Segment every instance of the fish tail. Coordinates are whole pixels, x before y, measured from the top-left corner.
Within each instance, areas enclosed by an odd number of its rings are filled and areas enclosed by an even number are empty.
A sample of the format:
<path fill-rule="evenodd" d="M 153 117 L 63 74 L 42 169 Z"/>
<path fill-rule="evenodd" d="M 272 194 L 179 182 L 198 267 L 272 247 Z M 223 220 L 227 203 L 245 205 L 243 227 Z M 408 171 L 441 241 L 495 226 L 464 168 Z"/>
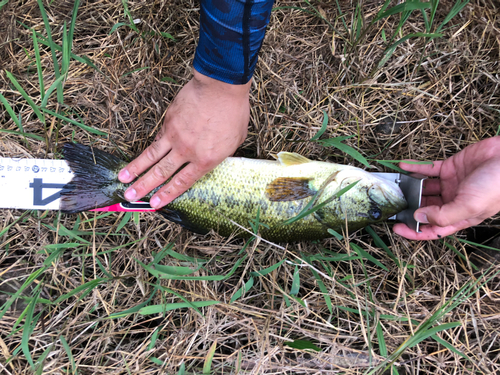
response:
<path fill-rule="evenodd" d="M 71 181 L 65 185 L 61 193 L 60 210 L 67 213 L 74 213 L 107 206 L 125 201 L 123 194 L 126 186 L 118 180 L 118 173 L 127 163 L 110 154 L 88 146 L 72 143 L 66 143 L 63 147 L 63 155 L 74 175 Z"/>

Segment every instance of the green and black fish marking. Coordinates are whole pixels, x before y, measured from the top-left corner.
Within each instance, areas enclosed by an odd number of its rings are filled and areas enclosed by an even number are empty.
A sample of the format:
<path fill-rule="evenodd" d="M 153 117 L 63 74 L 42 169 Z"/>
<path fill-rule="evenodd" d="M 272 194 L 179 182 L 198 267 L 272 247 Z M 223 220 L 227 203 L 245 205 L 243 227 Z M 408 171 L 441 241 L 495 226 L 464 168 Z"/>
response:
<path fill-rule="evenodd" d="M 230 220 L 248 228 L 259 212 L 261 225 L 259 234 L 265 239 L 282 242 L 301 240 L 311 240 L 329 237 L 328 227 L 340 232 L 347 222 L 350 232 L 371 224 L 385 220 L 406 208 L 407 204 L 401 191 L 396 184 L 354 167 L 324 162 L 312 161 L 298 154 L 280 152 L 277 161 L 237 158 L 228 158 L 212 171 L 195 183 L 192 188 L 159 211 L 166 218 L 198 233 L 207 233 L 212 229 L 225 237 L 234 233 L 241 238 L 251 236 L 233 224 Z M 130 184 L 122 184 L 118 179 L 118 173 L 127 163 L 105 152 L 78 144 L 66 143 L 63 150 L 64 156 L 75 175 L 62 194 L 60 209 L 65 212 L 77 212 L 107 206 L 125 201 L 123 194 Z M 287 225 L 282 224 L 299 214 L 311 200 L 315 199 L 314 205 L 330 200 L 324 207 L 314 213 Z M 340 197 L 332 199 L 341 189 L 357 181 L 356 185 Z M 142 199 L 148 201 L 154 192 Z"/>

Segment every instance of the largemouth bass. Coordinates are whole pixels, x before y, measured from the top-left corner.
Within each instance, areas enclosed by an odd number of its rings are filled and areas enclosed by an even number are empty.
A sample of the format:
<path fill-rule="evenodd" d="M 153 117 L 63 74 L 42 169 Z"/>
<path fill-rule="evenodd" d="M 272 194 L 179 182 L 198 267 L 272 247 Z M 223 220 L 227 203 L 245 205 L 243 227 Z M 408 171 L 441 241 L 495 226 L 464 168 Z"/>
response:
<path fill-rule="evenodd" d="M 249 233 L 242 230 L 235 223 L 247 228 L 259 218 L 259 235 L 267 240 L 279 242 L 320 239 L 331 236 L 328 232 L 329 228 L 339 231 L 347 225 L 351 231 L 385 220 L 406 208 L 407 203 L 399 187 L 395 184 L 355 167 L 325 162 L 312 161 L 296 153 L 279 152 L 277 161 L 229 157 L 217 167 L 194 184 L 189 190 L 159 211 L 166 218 L 194 232 L 205 234 L 212 230 L 223 236 L 234 234 L 240 237 L 250 237 Z M 118 173 L 127 163 L 108 153 L 79 144 L 66 143 L 63 150 L 64 156 L 75 175 L 63 191 L 60 206 L 61 211 L 72 213 L 107 206 L 125 201 L 124 192 L 132 184 L 123 184 L 118 179 Z M 316 211 L 289 224 L 284 223 L 295 217 L 305 209 L 312 207 L 320 207 Z M 338 193 L 354 183 L 356 184 L 343 194 Z M 142 200 L 148 201 L 154 191 Z"/>

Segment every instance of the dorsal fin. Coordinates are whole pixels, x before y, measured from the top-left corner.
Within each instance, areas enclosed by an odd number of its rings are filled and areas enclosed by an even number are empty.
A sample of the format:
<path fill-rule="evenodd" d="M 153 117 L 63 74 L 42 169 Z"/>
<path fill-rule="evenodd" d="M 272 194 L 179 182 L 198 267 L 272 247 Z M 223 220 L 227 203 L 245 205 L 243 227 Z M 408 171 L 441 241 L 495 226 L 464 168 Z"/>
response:
<path fill-rule="evenodd" d="M 282 166 L 289 166 L 312 162 L 309 159 L 301 155 L 296 153 L 284 152 L 279 152 L 277 156 L 278 156 L 278 159 Z"/>

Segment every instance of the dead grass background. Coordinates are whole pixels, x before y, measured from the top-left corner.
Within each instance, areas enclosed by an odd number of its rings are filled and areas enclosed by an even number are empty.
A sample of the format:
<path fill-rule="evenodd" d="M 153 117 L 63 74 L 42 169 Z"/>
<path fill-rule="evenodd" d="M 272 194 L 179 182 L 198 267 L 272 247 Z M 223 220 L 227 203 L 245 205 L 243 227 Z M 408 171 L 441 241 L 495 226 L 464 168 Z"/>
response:
<path fill-rule="evenodd" d="M 415 331 L 416 325 L 384 318 L 385 314 L 424 321 L 470 279 L 483 279 L 493 271 L 487 269 L 495 254 L 481 253 L 481 261 L 475 247 L 458 241 L 465 238 L 484 244 L 498 235 L 498 217 L 443 241 L 415 242 L 393 236 L 387 223 L 374 228 L 391 249 L 401 268 L 363 231 L 351 233 L 349 239 L 374 255 L 389 271 L 367 261 L 316 262 L 334 308 L 331 314 L 310 267 L 300 266 L 300 297 L 306 305 L 293 301 L 287 306 L 295 265 L 290 263 L 306 254 L 349 253 L 348 241 L 327 240 L 316 243 L 291 243 L 282 248 L 255 241 L 246 250 L 248 257 L 231 277 L 224 281 L 157 281 L 136 262 L 150 263 L 154 254 L 173 241 L 177 252 L 209 261 L 199 275 L 226 275 L 240 257 L 243 241 L 189 233 L 153 214 L 141 214 L 139 224 L 131 221 L 117 234 L 115 230 L 122 217 L 120 213 L 93 222 L 94 213 L 75 215 L 29 212 L 19 220 L 21 211 L 1 210 L 0 231 L 13 224 L 0 239 L 0 290 L 14 292 L 47 259 L 46 245 L 75 241 L 61 233 L 59 227 L 74 228 L 91 246 L 68 250 L 34 281 L 42 284 L 41 297 L 52 301 L 83 284 L 107 276 L 98 265 L 99 261 L 113 277 L 82 297 L 78 295 L 56 305 L 38 304 L 35 313 L 42 313 L 28 342 L 35 361 L 47 348 L 51 348 L 43 364 L 43 374 L 73 373 L 74 369 L 59 337 L 68 341 L 78 374 L 177 373 L 182 362 L 188 373 L 201 373 L 207 352 L 216 343 L 211 374 L 365 373 L 382 360 L 378 322 L 390 355 Z M 304 1 L 277 1 L 253 83 L 250 132 L 237 155 L 264 158 L 282 150 L 298 152 L 313 159 L 358 164 L 338 151 L 307 142 L 319 129 L 325 110 L 330 116 L 327 136 L 357 135 L 346 142 L 368 157 L 389 160 L 407 159 L 432 160 L 446 158 L 474 142 L 497 134 L 500 128 L 500 6 L 495 0 L 473 0 L 450 22 L 442 37 L 425 44 L 423 38 L 413 38 L 401 44 L 382 69 L 375 69 L 383 53 L 382 28 L 389 37 L 400 18 L 392 17 L 376 23 L 352 49 L 348 45 L 356 36 L 343 27 L 336 1 L 311 3 L 328 24 Z M 101 138 L 48 115 L 49 148 L 44 142 L 1 133 L 0 157 L 56 158 L 61 144 L 72 139 L 110 151 L 122 150 L 131 158 L 141 152 L 152 140 L 173 97 L 189 79 L 198 30 L 198 3 L 190 0 L 162 1 L 131 1 L 127 4 L 140 32 L 169 32 L 177 41 L 157 35 L 140 35 L 125 25 L 110 34 L 111 27 L 120 22 L 128 22 L 121 1 L 82 1 L 78 14 L 72 53 L 90 58 L 99 70 L 72 59 L 64 90 L 64 106 L 58 105 L 54 94 L 47 107 L 53 110 L 73 110 L 86 124 L 111 134 Z M 430 338 L 407 350 L 395 366 L 401 374 L 433 373 L 438 374 L 500 373 L 500 311 L 497 276 L 442 319 L 439 323 L 459 321 L 462 325 L 437 335 L 468 356 L 468 360 Z M 40 98 L 31 34 L 22 23 L 46 35 L 37 1 L 10 0 L 0 11 L 0 91 L 23 118 L 24 132 L 44 135 L 44 128 L 4 73 L 11 72 L 32 98 Z M 16 322 L 28 302 L 19 300 L 0 321 L 0 374 L 31 374 L 30 366 L 21 352 L 8 361 L 22 341 L 22 332 Z M 148 299 L 157 283 L 193 301 L 216 300 L 222 303 L 201 309 L 203 316 L 189 308 L 146 316 L 135 314 L 108 320 L 109 315 L 138 305 Z M 55 41 L 61 45 L 63 21 L 70 22 L 73 3 L 69 1 L 45 2 Z M 229 304 L 230 297 L 248 280 L 250 272 L 261 270 L 286 258 L 281 267 L 262 278 L 235 303 Z M 54 81 L 53 64 L 47 47 L 40 47 L 46 88 Z M 283 343 L 297 339 L 312 341 L 323 350 L 317 353 L 294 349 Z M 359 1 L 366 25 L 377 13 L 379 1 Z M 351 30 L 357 2 L 339 1 L 347 26 Z M 415 12 L 403 29 L 403 35 L 423 30 L 423 18 Z M 156 292 L 150 304 L 182 302 L 175 294 Z M 0 111 L 0 128 L 18 130 L 6 111 Z M 436 19 L 442 21 L 455 1 L 441 0 Z M 388 119 L 397 119 L 401 129 L 382 127 Z M 467 259 L 472 255 L 481 269 L 474 271 Z M 179 266 L 183 262 L 167 257 L 166 264 Z M 152 348 L 148 347 L 157 328 L 160 332 Z M 138 241 L 112 252 L 108 250 L 133 241 Z M 10 296 L 0 293 L 1 304 Z M 374 162 L 375 170 L 385 170 Z"/>

